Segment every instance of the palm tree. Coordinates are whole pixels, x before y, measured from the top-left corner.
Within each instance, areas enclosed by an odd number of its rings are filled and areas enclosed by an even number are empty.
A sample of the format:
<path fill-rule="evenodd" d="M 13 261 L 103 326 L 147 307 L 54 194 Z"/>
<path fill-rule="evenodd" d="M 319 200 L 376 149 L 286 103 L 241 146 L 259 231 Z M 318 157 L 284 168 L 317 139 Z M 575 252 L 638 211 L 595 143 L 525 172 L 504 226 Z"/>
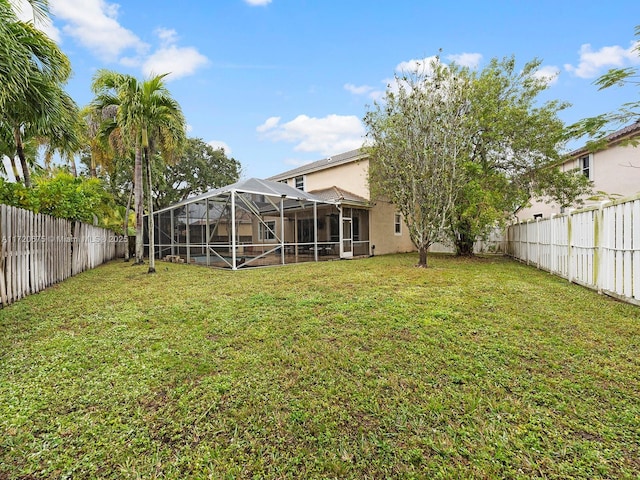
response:
<path fill-rule="evenodd" d="M 0 88 L 0 112 L 4 109 L 6 102 L 18 100 L 26 97 L 25 91 L 28 87 L 33 59 L 39 59 L 43 71 L 54 72 L 58 70 L 57 62 L 61 59 L 59 55 L 50 56 L 43 53 L 41 47 L 50 47 L 50 45 L 42 45 L 42 34 L 38 36 L 34 27 L 19 21 L 13 6 L 18 2 L 7 0 L 0 0 L 0 65 L 2 65 Z M 28 0 L 36 18 L 45 18 L 48 12 L 46 0 Z"/>
<path fill-rule="evenodd" d="M 171 96 L 164 82 L 166 74 L 154 76 L 141 82 L 132 76 L 102 69 L 95 75 L 92 88 L 96 96 L 91 107 L 99 111 L 112 106 L 118 106 L 113 122 L 107 124 L 109 128 L 119 127 L 125 145 L 134 150 L 134 207 L 136 214 L 136 264 L 143 263 L 143 217 L 144 209 L 143 166 L 150 173 L 150 163 L 156 153 L 156 146 L 164 161 L 169 161 L 185 140 L 185 121 L 179 105 Z M 149 234 L 149 273 L 155 272 L 152 189 L 149 188 L 148 230 Z M 147 173 L 148 184 L 151 185 L 151 176 Z"/>
<path fill-rule="evenodd" d="M 12 159 L 17 154 L 21 164 L 24 184 L 28 187 L 31 183 L 28 163 L 24 150 L 25 138 L 47 137 L 56 141 L 68 136 L 77 108 L 70 96 L 61 88 L 69 78 L 71 71 L 70 62 L 54 42 L 30 22 L 23 22 L 18 20 L 8 0 L 0 0 L 0 65 L 2 65 L 2 82 L 0 82 L 0 128 L 3 132 L 2 136 L 6 143 L 9 131 L 12 139 L 7 143 L 13 147 Z M 43 0 L 31 0 L 35 15 L 45 15 L 47 2 Z"/>

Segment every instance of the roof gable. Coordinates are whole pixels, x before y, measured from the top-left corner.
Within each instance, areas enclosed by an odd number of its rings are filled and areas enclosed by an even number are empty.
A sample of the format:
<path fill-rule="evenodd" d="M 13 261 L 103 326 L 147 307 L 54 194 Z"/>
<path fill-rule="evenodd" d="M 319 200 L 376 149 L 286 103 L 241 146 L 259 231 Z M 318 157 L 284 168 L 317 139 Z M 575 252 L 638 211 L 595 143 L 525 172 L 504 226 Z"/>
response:
<path fill-rule="evenodd" d="M 287 179 L 327 169 L 332 167 L 357 161 L 367 157 L 366 153 L 361 149 L 356 149 L 336 155 L 301 166 L 281 173 L 268 178 L 267 180 L 278 181 Z"/>

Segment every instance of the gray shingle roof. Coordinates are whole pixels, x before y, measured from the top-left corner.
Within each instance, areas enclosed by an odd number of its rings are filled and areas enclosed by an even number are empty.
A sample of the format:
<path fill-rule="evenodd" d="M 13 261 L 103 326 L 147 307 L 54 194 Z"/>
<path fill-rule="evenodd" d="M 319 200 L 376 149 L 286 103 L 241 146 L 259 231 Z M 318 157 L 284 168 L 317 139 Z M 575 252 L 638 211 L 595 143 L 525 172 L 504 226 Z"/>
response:
<path fill-rule="evenodd" d="M 640 120 L 634 123 L 616 131 L 610 134 L 603 139 L 608 143 L 614 142 L 626 136 L 634 136 L 640 134 Z M 590 150 L 586 145 L 571 152 L 566 156 L 570 157 L 574 157 L 582 153 L 588 152 Z"/>
<path fill-rule="evenodd" d="M 277 181 L 286 179 L 326 169 L 334 166 L 348 163 L 359 160 L 366 157 L 366 154 L 360 148 L 339 154 L 292 169 L 273 176 L 268 178 L 268 180 Z"/>

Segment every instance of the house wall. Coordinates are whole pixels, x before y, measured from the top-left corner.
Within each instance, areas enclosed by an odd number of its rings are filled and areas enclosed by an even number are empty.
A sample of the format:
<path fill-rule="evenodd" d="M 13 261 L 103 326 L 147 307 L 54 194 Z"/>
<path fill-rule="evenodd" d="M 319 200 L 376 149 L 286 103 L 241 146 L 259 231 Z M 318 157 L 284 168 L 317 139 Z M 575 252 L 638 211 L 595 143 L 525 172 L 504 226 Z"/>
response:
<path fill-rule="evenodd" d="M 371 198 L 368 183 L 368 158 L 330 167 L 304 175 L 305 179 L 305 191 L 319 190 L 335 186 L 367 199 Z M 376 201 L 374 206 L 370 210 L 370 246 L 375 245 L 375 255 L 416 251 L 415 247 L 410 239 L 407 226 L 403 221 L 402 235 L 396 235 L 394 228 L 394 215 L 397 211 L 391 203 L 380 201 Z M 295 178 L 290 178 L 286 180 L 290 186 L 295 186 Z"/>
<path fill-rule="evenodd" d="M 593 190 L 604 192 L 617 198 L 630 196 L 640 192 L 640 147 L 635 147 L 631 145 L 623 145 L 617 144 L 600 151 L 591 154 L 591 163 L 590 167 L 592 171 L 590 176 L 594 184 Z M 532 217 L 537 214 L 542 214 L 543 218 L 548 218 L 554 215 L 562 213 L 559 204 L 542 200 L 532 201 L 532 206 L 518 211 L 517 216 L 520 221 L 534 218 Z M 562 164 L 561 171 L 569 171 L 580 167 L 579 160 L 583 155 L 579 155 Z M 610 199 L 606 197 L 592 200 L 585 200 L 584 207 Z"/>
<path fill-rule="evenodd" d="M 403 221 L 401 231 L 401 235 L 395 235 L 395 218 L 396 208 L 390 203 L 378 200 L 370 212 L 371 230 L 370 240 L 371 246 L 375 245 L 375 254 L 380 255 L 385 254 L 411 252 L 417 250 L 410 239 L 407 226 Z"/>
<path fill-rule="evenodd" d="M 368 159 L 364 159 L 357 161 L 338 165 L 304 175 L 305 179 L 305 190 L 307 192 L 336 186 L 355 194 L 365 198 L 369 198 L 368 177 Z M 295 177 L 287 179 L 288 185 L 295 187 Z"/>

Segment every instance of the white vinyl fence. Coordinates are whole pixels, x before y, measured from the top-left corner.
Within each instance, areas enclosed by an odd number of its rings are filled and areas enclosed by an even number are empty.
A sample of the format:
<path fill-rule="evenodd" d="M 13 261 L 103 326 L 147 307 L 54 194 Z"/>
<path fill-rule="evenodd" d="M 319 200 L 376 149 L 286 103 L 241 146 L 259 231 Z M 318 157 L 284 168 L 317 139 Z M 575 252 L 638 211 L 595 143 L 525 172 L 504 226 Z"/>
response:
<path fill-rule="evenodd" d="M 0 300 L 3 307 L 31 294 L 38 292 L 73 275 L 95 267 L 107 261 L 123 255 L 127 244 L 126 239 L 104 229 L 79 222 L 56 218 L 5 205 L 0 205 Z"/>
<path fill-rule="evenodd" d="M 517 259 L 582 285 L 633 304 L 640 305 L 640 195 L 603 204 L 599 206 L 582 209 L 563 216 L 520 223 L 507 228 L 507 253 Z"/>

